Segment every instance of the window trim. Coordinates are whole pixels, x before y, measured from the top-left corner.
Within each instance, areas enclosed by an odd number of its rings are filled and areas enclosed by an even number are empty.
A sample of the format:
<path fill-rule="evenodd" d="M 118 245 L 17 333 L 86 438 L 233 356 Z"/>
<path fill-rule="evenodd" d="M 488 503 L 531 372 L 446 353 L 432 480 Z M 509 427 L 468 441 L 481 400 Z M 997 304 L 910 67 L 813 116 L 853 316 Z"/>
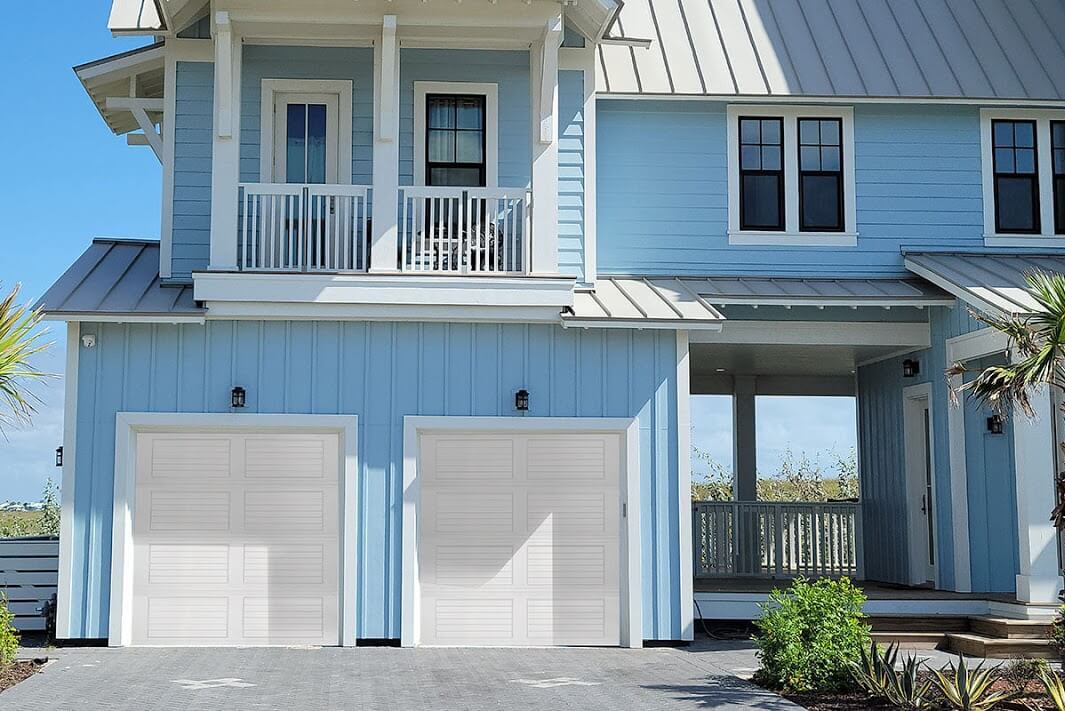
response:
<path fill-rule="evenodd" d="M 498 84 L 491 83 L 414 81 L 414 186 L 426 186 L 425 168 L 426 164 L 427 136 L 426 103 L 428 95 L 479 95 L 485 97 L 485 186 L 491 188 L 498 187 Z"/>
<path fill-rule="evenodd" d="M 351 184 L 353 176 L 352 141 L 353 82 L 349 80 L 283 79 L 262 79 L 260 102 L 260 153 L 259 180 L 263 183 L 274 183 L 275 103 L 275 94 L 284 93 L 309 94 L 334 94 L 339 96 L 339 116 L 337 132 L 338 147 L 336 184 Z"/>
<path fill-rule="evenodd" d="M 726 110 L 727 129 L 728 209 L 728 237 L 730 245 L 751 246 L 824 247 L 856 247 L 858 238 L 856 208 L 853 107 L 839 106 L 729 104 Z M 739 121 L 740 117 L 749 118 L 776 117 L 784 120 L 784 181 L 785 229 L 781 231 L 761 230 L 742 230 L 740 218 Z M 798 118 L 835 118 L 841 120 L 843 215 L 844 229 L 840 231 L 800 231 L 799 220 Z"/>
<path fill-rule="evenodd" d="M 780 170 L 768 171 L 764 169 L 754 170 L 744 170 L 741 160 L 738 164 L 739 176 L 739 188 L 737 194 L 740 213 L 740 229 L 745 232 L 760 231 L 783 231 L 785 227 L 787 203 L 785 192 L 786 184 L 785 176 L 784 139 L 784 118 L 778 117 L 748 116 L 744 115 L 737 118 L 738 123 L 748 120 L 758 121 L 773 120 L 780 124 Z M 743 209 L 745 190 L 745 183 L 744 178 L 749 175 L 768 177 L 772 176 L 778 178 L 778 212 L 780 219 L 780 227 L 775 229 L 763 227 L 747 227 L 744 223 L 744 213 Z M 768 144 L 761 142 L 760 134 L 758 148 L 762 148 Z M 742 132 L 741 130 L 740 149 L 745 145 L 742 141 Z"/>
<path fill-rule="evenodd" d="M 1058 200 L 1065 200 L 1065 172 L 1059 173 L 1055 172 L 1053 151 L 1056 149 L 1053 140 L 1054 128 L 1060 125 L 1065 132 L 1065 116 L 1061 119 L 1050 119 L 1049 124 L 1049 136 L 1051 163 L 1050 169 L 1051 181 L 1052 214 L 1054 215 L 1054 234 L 1065 236 L 1065 214 L 1059 216 L 1057 209 Z"/>
<path fill-rule="evenodd" d="M 1061 246 L 1064 235 L 1055 231 L 1050 122 L 1065 120 L 1065 110 L 1036 109 L 982 108 L 980 112 L 981 130 L 981 161 L 984 226 L 984 244 L 988 247 L 1038 247 Z M 1027 120 L 1036 122 L 1036 150 L 1040 231 L 1035 233 L 1015 232 L 1004 233 L 997 231 L 996 191 L 994 169 L 992 123 L 996 120 Z"/>
<path fill-rule="evenodd" d="M 1042 209 L 1040 192 L 1039 127 L 1037 122 L 1032 119 L 1014 119 L 993 118 L 991 122 L 992 150 L 992 170 L 995 234 L 1042 235 Z M 995 125 L 1000 123 L 1021 124 L 1028 124 L 1032 125 L 1035 168 L 1035 173 L 1007 173 L 999 172 L 996 164 L 994 138 Z M 1021 230 L 1003 231 L 1000 226 L 1000 217 L 998 208 L 999 198 L 999 178 L 1008 178 L 1019 179 L 1025 179 L 1033 184 L 1033 207 L 1032 216 L 1033 228 L 1028 230 Z M 1017 147 L 1015 142 L 1009 149 L 1016 152 Z"/>
<path fill-rule="evenodd" d="M 466 168 L 478 167 L 480 169 L 481 183 L 487 183 L 487 167 L 488 159 L 486 147 L 487 137 L 487 98 L 480 94 L 449 94 L 427 93 L 426 99 L 425 135 L 424 140 L 427 147 L 429 140 L 429 134 L 432 129 L 429 125 L 428 114 L 428 103 L 435 98 L 470 99 L 480 99 L 482 112 L 481 141 L 481 161 L 477 163 L 466 163 L 457 161 L 445 162 L 438 162 L 430 161 L 427 151 L 424 157 L 423 174 L 428 185 L 431 167 Z M 468 131 L 472 129 L 459 129 L 456 124 L 455 128 L 441 130 L 450 130 L 455 136 L 455 156 L 457 159 L 458 143 L 458 132 L 464 130 Z"/>

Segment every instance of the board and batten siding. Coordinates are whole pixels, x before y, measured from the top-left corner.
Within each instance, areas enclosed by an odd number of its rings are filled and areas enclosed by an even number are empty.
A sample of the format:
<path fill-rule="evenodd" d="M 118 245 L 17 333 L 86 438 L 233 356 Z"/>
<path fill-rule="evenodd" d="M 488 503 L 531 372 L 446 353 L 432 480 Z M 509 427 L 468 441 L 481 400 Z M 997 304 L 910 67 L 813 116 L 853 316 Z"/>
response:
<path fill-rule="evenodd" d="M 728 239 L 728 183 L 726 103 L 716 102 L 677 102 L 600 99 L 597 112 L 598 140 L 597 198 L 599 231 L 598 254 L 600 272 L 619 274 L 721 274 L 869 276 L 906 274 L 900 251 L 904 248 L 983 248 L 980 123 L 978 107 L 859 105 L 854 107 L 855 156 L 855 193 L 858 236 L 858 247 L 730 246 Z"/>
<path fill-rule="evenodd" d="M 584 281 L 584 194 L 585 188 L 584 73 L 580 71 L 562 70 L 559 74 L 559 103 L 558 233 L 559 270 L 563 274 L 576 277 L 580 281 Z"/>
<path fill-rule="evenodd" d="M 530 416 L 639 417 L 641 474 L 644 637 L 652 640 L 681 638 L 680 576 L 690 574 L 690 560 L 680 561 L 678 492 L 676 337 L 673 331 L 573 330 L 539 325 L 212 321 L 206 325 L 84 324 L 83 333 L 97 335 L 97 347 L 80 350 L 78 389 L 77 471 L 74 493 L 71 636 L 89 638 L 107 637 L 116 412 L 230 412 L 230 389 L 237 384 L 247 388 L 247 412 L 359 415 L 359 523 L 357 635 L 364 638 L 400 637 L 401 592 L 402 416 L 514 416 L 514 393 L 524 386 L 531 394 Z"/>
<path fill-rule="evenodd" d="M 372 182 L 373 119 L 373 49 L 363 47 L 310 47 L 249 45 L 244 47 L 242 63 L 241 114 L 240 179 L 245 182 L 260 181 L 261 160 L 260 151 L 262 79 L 348 80 L 352 82 L 352 184 L 368 186 Z"/>
<path fill-rule="evenodd" d="M 174 146 L 174 171 L 172 246 L 172 279 L 188 280 L 193 270 L 207 268 L 209 261 L 210 233 L 214 64 L 205 62 L 176 62 Z"/>

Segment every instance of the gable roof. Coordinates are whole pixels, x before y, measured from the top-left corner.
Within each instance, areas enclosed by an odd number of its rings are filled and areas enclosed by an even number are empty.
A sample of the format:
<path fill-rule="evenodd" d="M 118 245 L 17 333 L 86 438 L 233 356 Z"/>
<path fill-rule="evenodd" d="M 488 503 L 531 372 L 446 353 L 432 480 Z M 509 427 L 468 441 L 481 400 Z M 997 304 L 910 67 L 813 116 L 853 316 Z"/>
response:
<path fill-rule="evenodd" d="M 1050 28 L 1065 28 L 1065 0 L 626 0 L 612 31 L 618 37 L 651 39 L 650 48 L 616 45 L 600 46 L 599 91 L 617 94 L 797 97 L 872 97 L 1065 101 L 1065 39 Z"/>
<path fill-rule="evenodd" d="M 159 242 L 154 240 L 132 240 L 109 238 L 96 238 L 90 246 L 47 291 L 36 304 L 49 317 L 76 321 L 80 317 L 162 317 L 176 320 L 201 319 L 206 311 L 194 302 L 191 286 L 167 286 L 162 284 L 159 274 Z"/>
<path fill-rule="evenodd" d="M 164 45 L 159 42 L 90 62 L 74 67 L 74 72 L 111 130 L 118 135 L 139 129 L 139 125 L 131 112 L 125 109 L 112 109 L 107 106 L 107 97 L 123 97 L 129 95 L 130 79 L 135 79 L 138 97 L 162 99 L 164 95 L 165 65 Z"/>

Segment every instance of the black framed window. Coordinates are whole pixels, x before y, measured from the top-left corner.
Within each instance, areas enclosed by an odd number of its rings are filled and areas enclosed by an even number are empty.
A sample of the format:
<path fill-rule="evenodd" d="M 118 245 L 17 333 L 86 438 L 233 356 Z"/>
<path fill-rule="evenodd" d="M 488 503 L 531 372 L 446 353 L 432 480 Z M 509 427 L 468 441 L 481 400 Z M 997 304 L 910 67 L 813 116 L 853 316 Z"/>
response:
<path fill-rule="evenodd" d="M 427 95 L 426 100 L 426 141 L 425 172 L 426 184 L 430 186 L 450 186 L 483 187 L 486 183 L 486 102 L 484 96 L 472 95 Z"/>
<path fill-rule="evenodd" d="M 1052 170 L 1055 230 L 1055 234 L 1065 234 L 1065 121 L 1052 121 L 1050 124 L 1052 156 Z"/>
<path fill-rule="evenodd" d="M 838 118 L 799 118 L 798 123 L 799 145 L 798 169 L 799 183 L 799 226 L 801 231 L 832 232 L 841 232 L 845 230 L 844 207 L 842 133 L 842 120 Z"/>
<path fill-rule="evenodd" d="M 996 233 L 1040 233 L 1040 218 L 1036 125 L 1033 120 L 992 120 L 994 194 Z"/>
<path fill-rule="evenodd" d="M 762 230 L 779 231 L 785 228 L 784 172 L 783 161 L 783 118 L 756 118 L 740 117 L 739 122 L 740 149 L 740 229 L 745 230 Z"/>

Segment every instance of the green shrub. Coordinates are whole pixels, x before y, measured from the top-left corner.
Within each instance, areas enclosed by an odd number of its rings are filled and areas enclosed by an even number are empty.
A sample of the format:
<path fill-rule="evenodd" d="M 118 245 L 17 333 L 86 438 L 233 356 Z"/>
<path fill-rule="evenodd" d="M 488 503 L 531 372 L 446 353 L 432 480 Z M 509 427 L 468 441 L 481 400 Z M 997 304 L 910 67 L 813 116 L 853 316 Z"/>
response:
<path fill-rule="evenodd" d="M 1052 624 L 1049 632 L 1049 636 L 1051 644 L 1061 659 L 1065 661 L 1065 606 L 1061 606 Z"/>
<path fill-rule="evenodd" d="M 870 629 L 863 621 L 863 606 L 866 599 L 862 591 L 845 578 L 840 580 L 822 579 L 812 583 L 803 579 L 796 580 L 789 590 L 774 590 L 769 601 L 762 606 L 762 615 L 755 623 L 758 630 L 755 636 L 760 664 L 756 679 L 760 683 L 771 688 L 795 691 L 836 691 L 853 689 L 855 685 L 852 669 L 861 662 L 863 649 L 870 643 Z"/>
<path fill-rule="evenodd" d="M 19 645 L 19 636 L 13 625 L 14 615 L 8 608 L 6 595 L 0 594 L 0 666 L 11 663 L 16 658 Z"/>
<path fill-rule="evenodd" d="M 1001 677 L 1009 684 L 1010 688 L 1016 691 L 1022 691 L 1032 682 L 1038 681 L 1047 672 L 1051 670 L 1047 661 L 1042 659 L 1033 659 L 1017 658 L 1000 668 Z"/>

